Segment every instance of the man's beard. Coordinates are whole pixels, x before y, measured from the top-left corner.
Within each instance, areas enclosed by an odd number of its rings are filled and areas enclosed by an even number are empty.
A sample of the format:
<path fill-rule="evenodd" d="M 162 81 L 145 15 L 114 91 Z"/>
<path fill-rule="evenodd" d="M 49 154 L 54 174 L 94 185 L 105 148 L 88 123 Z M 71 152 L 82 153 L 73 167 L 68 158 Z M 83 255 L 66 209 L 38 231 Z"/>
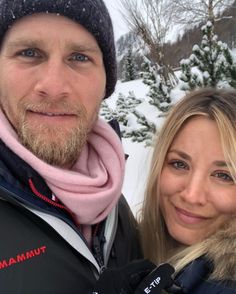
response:
<path fill-rule="evenodd" d="M 22 118 L 17 129 L 19 138 L 22 144 L 36 156 L 50 165 L 62 167 L 70 167 L 78 158 L 86 142 L 87 138 L 92 122 L 88 122 L 87 113 L 84 107 L 80 105 L 76 111 L 77 126 L 71 128 L 60 126 L 48 126 L 45 124 L 37 125 L 36 127 L 27 122 L 25 114 Z M 38 109 L 42 110 L 44 108 L 49 110 L 47 102 L 47 106 L 42 107 L 42 104 L 38 107 L 31 106 L 27 106 L 28 109 L 34 110 Z M 94 115 L 94 120 L 97 115 Z"/>

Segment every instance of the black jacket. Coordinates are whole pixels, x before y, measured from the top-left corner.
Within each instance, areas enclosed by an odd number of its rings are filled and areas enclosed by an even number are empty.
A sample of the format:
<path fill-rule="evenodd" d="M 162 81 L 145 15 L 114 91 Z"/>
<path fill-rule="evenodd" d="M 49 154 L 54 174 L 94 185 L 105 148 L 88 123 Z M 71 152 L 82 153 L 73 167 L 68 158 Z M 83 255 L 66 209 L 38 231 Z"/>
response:
<path fill-rule="evenodd" d="M 197 259 L 183 269 L 176 279 L 177 284 L 181 287 L 181 291 L 176 293 L 182 294 L 186 293 L 187 294 L 204 294 L 202 293 L 211 294 L 232 294 L 236 293 L 236 281 L 229 280 L 223 279 L 225 280 L 217 280 L 209 278 L 212 271 L 213 270 L 212 265 L 205 257 L 200 257 L 202 258 Z M 173 293 L 172 291 L 168 293 Z M 224 261 L 227 262 L 227 260 Z"/>
<path fill-rule="evenodd" d="M 128 262 L 141 256 L 140 249 L 137 238 L 136 224 L 123 196 L 116 206 L 106 220 L 94 228 L 93 243 L 92 249 L 89 249 L 85 240 L 67 212 L 54 205 L 51 192 L 41 177 L 28 165 L 0 141 L 0 242 L 0 294 L 76 294 L 80 293 L 90 294 L 102 268 L 123 266 Z M 33 192 L 31 182 L 34 186 Z"/>

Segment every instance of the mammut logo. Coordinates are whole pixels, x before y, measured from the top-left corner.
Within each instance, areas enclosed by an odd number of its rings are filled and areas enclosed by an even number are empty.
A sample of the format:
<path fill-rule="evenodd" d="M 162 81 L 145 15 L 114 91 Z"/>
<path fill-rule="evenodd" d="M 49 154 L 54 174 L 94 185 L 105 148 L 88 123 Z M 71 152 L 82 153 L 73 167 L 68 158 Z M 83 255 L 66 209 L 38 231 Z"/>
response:
<path fill-rule="evenodd" d="M 4 269 L 5 268 L 9 267 L 15 264 L 23 262 L 27 260 L 43 254 L 46 252 L 46 246 L 43 246 L 38 248 L 19 254 L 14 257 L 10 257 L 9 259 L 5 259 L 0 261 L 0 270 Z"/>

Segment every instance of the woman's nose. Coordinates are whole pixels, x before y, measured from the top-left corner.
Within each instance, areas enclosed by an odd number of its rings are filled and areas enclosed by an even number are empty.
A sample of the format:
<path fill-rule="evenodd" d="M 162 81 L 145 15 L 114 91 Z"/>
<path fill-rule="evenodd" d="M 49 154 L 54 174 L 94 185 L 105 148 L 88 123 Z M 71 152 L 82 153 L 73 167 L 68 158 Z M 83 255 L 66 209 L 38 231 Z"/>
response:
<path fill-rule="evenodd" d="M 205 180 L 202 175 L 196 175 L 194 174 L 189 176 L 185 183 L 182 191 L 181 192 L 181 196 L 184 200 L 185 201 L 191 204 L 203 205 L 206 203 L 207 199 L 207 184 Z"/>

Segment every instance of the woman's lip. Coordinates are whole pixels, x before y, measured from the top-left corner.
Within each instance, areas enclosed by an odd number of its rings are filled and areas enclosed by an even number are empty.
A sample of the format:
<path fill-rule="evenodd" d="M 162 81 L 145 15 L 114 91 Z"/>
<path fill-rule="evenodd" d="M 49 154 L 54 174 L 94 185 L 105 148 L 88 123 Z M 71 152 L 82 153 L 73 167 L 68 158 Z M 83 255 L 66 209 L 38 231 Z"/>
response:
<path fill-rule="evenodd" d="M 197 215 L 182 209 L 177 207 L 175 207 L 176 213 L 178 217 L 182 222 L 190 224 L 193 224 L 201 222 L 207 219 L 207 218 L 200 215 Z"/>
<path fill-rule="evenodd" d="M 201 218 L 205 219 L 206 217 L 192 213 L 180 208 L 176 207 L 175 207 L 177 211 L 178 211 L 183 214 L 185 214 L 185 215 L 190 217 Z"/>

